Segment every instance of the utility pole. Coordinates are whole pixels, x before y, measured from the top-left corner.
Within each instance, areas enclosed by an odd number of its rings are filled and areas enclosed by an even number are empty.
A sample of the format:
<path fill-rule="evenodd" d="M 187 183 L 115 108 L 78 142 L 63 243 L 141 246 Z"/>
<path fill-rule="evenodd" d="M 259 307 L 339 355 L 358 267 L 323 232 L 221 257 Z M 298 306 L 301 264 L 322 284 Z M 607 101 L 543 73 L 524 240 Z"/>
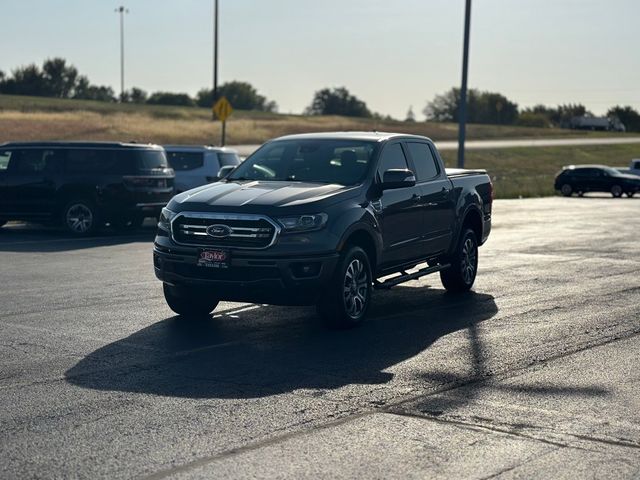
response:
<path fill-rule="evenodd" d="M 121 6 L 114 10 L 115 12 L 120 14 L 120 54 L 121 80 L 121 85 L 120 102 L 124 102 L 124 14 L 130 11 L 123 6 Z"/>
<path fill-rule="evenodd" d="M 459 117 L 459 129 L 458 152 L 458 160 L 457 164 L 458 168 L 464 168 L 464 150 L 466 130 L 467 91 L 468 64 L 469 48 L 470 19 L 471 11 L 471 0 L 466 0 L 465 22 L 464 31 L 463 63 L 462 72 L 462 78 L 460 94 Z"/>

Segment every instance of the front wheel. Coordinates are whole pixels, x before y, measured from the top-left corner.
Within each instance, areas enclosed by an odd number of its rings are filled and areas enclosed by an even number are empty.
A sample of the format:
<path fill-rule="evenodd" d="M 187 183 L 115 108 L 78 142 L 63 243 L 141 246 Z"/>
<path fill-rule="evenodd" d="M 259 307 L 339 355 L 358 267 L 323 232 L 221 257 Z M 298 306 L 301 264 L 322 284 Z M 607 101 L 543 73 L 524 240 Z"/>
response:
<path fill-rule="evenodd" d="M 464 229 L 454 253 L 449 259 L 451 266 L 447 269 L 440 272 L 441 281 L 446 290 L 453 292 L 464 292 L 470 290 L 475 280 L 478 264 L 478 245 L 476 236 L 473 230 L 469 229 Z"/>
<path fill-rule="evenodd" d="M 632 198 L 634 196 L 635 192 L 630 191 L 626 193 L 626 194 L 628 198 Z"/>
<path fill-rule="evenodd" d="M 365 251 L 359 247 L 355 246 L 345 251 L 341 256 L 332 282 L 321 297 L 317 307 L 318 312 L 329 328 L 346 329 L 360 325 L 365 318 L 371 302 L 372 286 L 372 276 L 369 258 Z"/>
<path fill-rule="evenodd" d="M 179 315 L 187 317 L 203 317 L 209 315 L 216 307 L 219 302 L 218 299 L 210 297 L 204 292 L 198 289 L 188 289 L 184 287 L 173 286 L 163 283 L 163 291 L 166 302 L 170 309 Z"/>
<path fill-rule="evenodd" d="M 623 192 L 623 188 L 619 185 L 613 185 L 611 188 L 611 193 L 614 198 L 619 198 L 622 196 Z"/>

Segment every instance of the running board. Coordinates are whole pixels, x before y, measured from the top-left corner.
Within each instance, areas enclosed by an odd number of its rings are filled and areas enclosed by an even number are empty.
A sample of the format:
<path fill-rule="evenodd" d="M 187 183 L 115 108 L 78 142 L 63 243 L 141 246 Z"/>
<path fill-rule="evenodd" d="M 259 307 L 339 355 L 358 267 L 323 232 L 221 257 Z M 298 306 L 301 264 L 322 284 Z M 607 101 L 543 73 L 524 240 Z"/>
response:
<path fill-rule="evenodd" d="M 413 273 L 409 273 L 403 272 L 399 275 L 384 281 L 385 282 L 374 281 L 374 289 L 389 289 L 392 287 L 408 281 L 412 280 L 434 273 L 444 270 L 450 267 L 450 264 L 445 264 L 443 265 L 437 265 L 421 269 Z"/>

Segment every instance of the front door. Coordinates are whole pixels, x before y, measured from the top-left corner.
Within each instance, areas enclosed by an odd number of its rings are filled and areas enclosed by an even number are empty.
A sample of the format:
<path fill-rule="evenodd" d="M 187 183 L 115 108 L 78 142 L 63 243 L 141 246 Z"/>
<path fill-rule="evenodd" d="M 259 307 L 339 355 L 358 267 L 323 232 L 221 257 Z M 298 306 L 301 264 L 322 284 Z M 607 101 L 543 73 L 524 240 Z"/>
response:
<path fill-rule="evenodd" d="M 410 187 L 383 191 L 380 201 L 382 206 L 381 223 L 384 240 L 382 258 L 383 268 L 388 265 L 403 263 L 422 256 L 420 242 L 424 229 L 422 210 L 420 203 L 420 186 Z M 383 178 L 384 171 L 391 169 L 410 169 L 404 150 L 400 142 L 386 144 L 381 154 L 377 172 L 379 179 Z"/>

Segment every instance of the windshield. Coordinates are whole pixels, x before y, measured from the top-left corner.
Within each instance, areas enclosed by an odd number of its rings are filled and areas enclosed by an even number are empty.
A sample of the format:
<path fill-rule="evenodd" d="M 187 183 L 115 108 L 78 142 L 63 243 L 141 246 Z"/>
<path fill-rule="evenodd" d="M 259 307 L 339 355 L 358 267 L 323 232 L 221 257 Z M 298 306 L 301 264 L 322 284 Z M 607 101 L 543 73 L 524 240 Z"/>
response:
<path fill-rule="evenodd" d="M 293 181 L 353 185 L 361 182 L 365 177 L 373 158 L 377 143 L 369 141 L 325 139 L 321 140 L 285 140 L 272 142 L 265 145 L 248 158 L 229 176 L 227 180 L 248 180 Z"/>
<path fill-rule="evenodd" d="M 606 166 L 603 170 L 609 174 L 611 176 L 620 176 L 621 174 L 622 173 L 613 168 L 607 167 Z"/>

